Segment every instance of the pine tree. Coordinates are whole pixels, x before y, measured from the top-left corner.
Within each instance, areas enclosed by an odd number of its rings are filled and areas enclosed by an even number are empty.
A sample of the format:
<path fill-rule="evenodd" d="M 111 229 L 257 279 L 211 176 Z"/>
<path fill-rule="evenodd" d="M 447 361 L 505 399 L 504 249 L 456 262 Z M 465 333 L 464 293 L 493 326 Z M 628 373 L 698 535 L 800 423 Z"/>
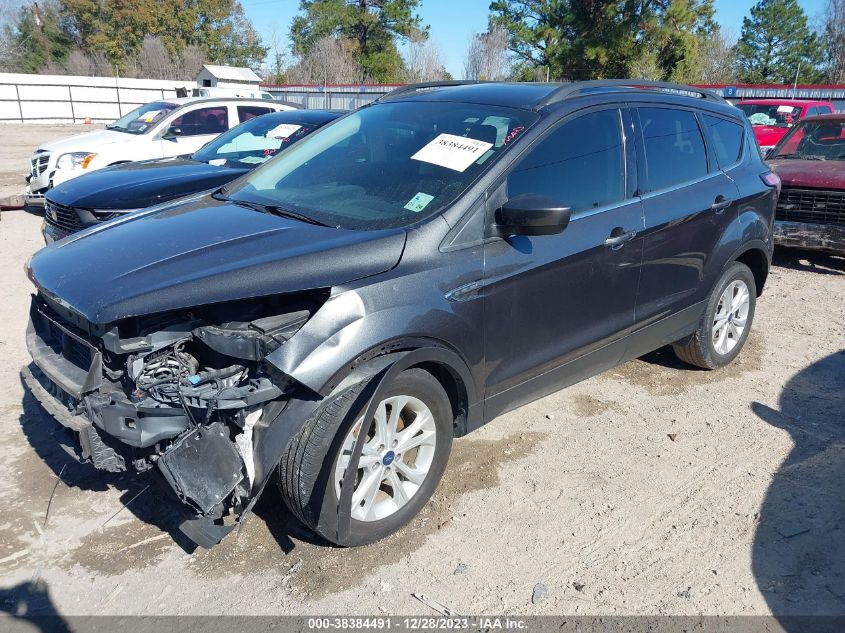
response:
<path fill-rule="evenodd" d="M 744 18 L 740 39 L 737 45 L 736 52 L 739 80 L 749 83 L 770 83 L 791 84 L 795 79 L 798 72 L 798 82 L 809 83 L 818 81 L 821 77 L 819 70 L 823 55 L 823 48 L 819 39 L 808 27 L 806 15 L 796 0 L 761 0 L 751 9 L 750 16 Z"/>
<path fill-rule="evenodd" d="M 700 37 L 705 37 L 715 29 L 713 0 L 494 0 L 491 5 L 492 19 L 510 32 L 510 50 L 514 53 L 527 76 L 533 67 L 547 68 L 550 78 L 575 80 L 623 77 L 638 73 L 663 78 L 694 79 Z"/>

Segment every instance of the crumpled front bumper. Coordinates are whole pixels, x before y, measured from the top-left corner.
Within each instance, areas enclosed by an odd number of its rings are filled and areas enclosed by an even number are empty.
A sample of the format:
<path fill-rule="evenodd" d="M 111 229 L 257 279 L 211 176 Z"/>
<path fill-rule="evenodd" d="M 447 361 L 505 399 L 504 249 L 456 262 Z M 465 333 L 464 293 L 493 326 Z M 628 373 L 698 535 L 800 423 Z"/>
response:
<path fill-rule="evenodd" d="M 182 503 L 189 519 L 183 522 L 181 530 L 202 547 L 212 547 L 233 527 L 221 523 L 221 504 L 244 479 L 242 459 L 222 422 L 192 428 L 185 410 L 166 407 L 145 407 L 120 391 L 114 390 L 104 378 L 102 354 L 79 333 L 53 316 L 49 309 L 34 296 L 27 333 L 27 346 L 33 362 L 22 369 L 22 379 L 40 405 L 76 437 L 79 457 L 101 470 L 117 473 L 133 469 L 140 472 L 157 467 Z"/>
<path fill-rule="evenodd" d="M 774 240 L 776 245 L 780 246 L 822 251 L 833 253 L 845 254 L 845 226 L 839 226 L 831 224 L 822 224 L 793 222 L 776 220 L 774 224 Z"/>
<path fill-rule="evenodd" d="M 97 468 L 113 472 L 126 471 L 128 461 L 140 456 L 142 452 L 131 449 L 147 449 L 160 441 L 173 438 L 187 430 L 189 422 L 183 410 L 167 408 L 150 409 L 132 402 L 121 393 L 104 389 L 102 353 L 80 334 L 51 316 L 47 308 L 34 299 L 31 307 L 26 339 L 33 365 L 23 369 L 23 379 L 38 400 L 63 425 L 78 433 L 83 457 L 92 461 Z M 109 442 L 113 438 L 126 447 Z M 108 448 L 108 443 L 114 444 L 115 448 Z"/>

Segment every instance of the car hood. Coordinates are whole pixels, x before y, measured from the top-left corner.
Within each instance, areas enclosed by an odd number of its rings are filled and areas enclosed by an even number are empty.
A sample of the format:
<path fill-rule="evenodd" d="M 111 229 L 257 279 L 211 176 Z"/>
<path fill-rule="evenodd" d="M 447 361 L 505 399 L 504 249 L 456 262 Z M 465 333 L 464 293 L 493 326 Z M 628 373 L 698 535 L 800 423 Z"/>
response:
<path fill-rule="evenodd" d="M 221 186 L 245 173 L 248 169 L 217 166 L 182 158 L 172 158 L 128 163 L 95 171 L 59 184 L 48 192 L 48 197 L 51 201 L 65 206 L 86 209 L 139 209 Z"/>
<path fill-rule="evenodd" d="M 103 129 L 85 133 L 48 142 L 39 146 L 39 151 L 47 151 L 53 153 L 61 152 L 86 151 L 93 151 L 102 146 L 115 143 L 131 141 L 138 138 L 137 135 Z"/>
<path fill-rule="evenodd" d="M 845 161 L 837 160 L 828 160 L 824 161 L 791 159 L 776 159 L 767 161 L 769 165 L 781 179 L 784 186 L 817 188 L 822 189 L 836 189 L 845 191 Z"/>
<path fill-rule="evenodd" d="M 752 128 L 759 145 L 762 147 L 771 147 L 777 144 L 780 140 L 789 130 L 789 128 L 763 125 L 753 125 Z"/>
<path fill-rule="evenodd" d="M 123 318 L 241 299 L 333 286 L 391 270 L 400 260 L 405 242 L 405 232 L 401 229 L 374 231 L 352 231 L 314 225 L 244 207 L 203 195 L 144 211 L 82 231 L 38 251 L 29 262 L 29 275 L 40 291 L 66 305 L 94 323 L 107 324 Z"/>

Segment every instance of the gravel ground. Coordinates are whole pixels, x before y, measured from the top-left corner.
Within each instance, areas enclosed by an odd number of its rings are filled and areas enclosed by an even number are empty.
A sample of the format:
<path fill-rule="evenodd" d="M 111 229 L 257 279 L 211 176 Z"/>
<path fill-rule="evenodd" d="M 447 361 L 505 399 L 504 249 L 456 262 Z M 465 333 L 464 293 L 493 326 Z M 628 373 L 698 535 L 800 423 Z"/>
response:
<path fill-rule="evenodd" d="M 0 428 L 0 531 L 0 610 L 76 614 L 396 614 L 433 613 L 410 595 L 421 592 L 461 613 L 556 614 L 845 614 L 845 259 L 807 253 L 778 253 L 747 347 L 732 367 L 709 373 L 681 366 L 667 350 L 658 351 L 504 416 L 466 438 L 456 441 L 446 477 L 423 513 L 402 532 L 372 546 L 347 551 L 315 542 L 286 513 L 270 489 L 245 527 L 211 551 L 190 551 L 143 478 L 107 476 L 75 463 L 57 446 L 62 433 L 22 386 L 18 369 L 29 361 L 24 342 L 30 287 L 22 264 L 40 245 L 38 213 L 5 212 L 0 223 Z M 38 142 L 81 130 L 83 126 L 5 126 L 0 127 L 5 151 L 0 161 L 0 198 L 20 192 L 29 155 Z"/>

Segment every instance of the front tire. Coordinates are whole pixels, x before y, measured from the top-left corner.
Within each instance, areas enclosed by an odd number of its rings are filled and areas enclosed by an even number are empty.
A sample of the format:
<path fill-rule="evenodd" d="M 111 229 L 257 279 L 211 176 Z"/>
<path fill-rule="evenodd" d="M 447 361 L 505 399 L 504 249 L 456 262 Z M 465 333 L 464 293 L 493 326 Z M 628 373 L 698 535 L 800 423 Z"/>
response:
<path fill-rule="evenodd" d="M 735 359 L 743 347 L 750 333 L 756 306 L 756 286 L 753 274 L 747 266 L 740 262 L 733 262 L 723 273 L 714 286 L 708 298 L 704 314 L 696 331 L 684 341 L 673 344 L 673 348 L 678 358 L 689 364 L 710 370 L 724 367 Z"/>
<path fill-rule="evenodd" d="M 415 368 L 404 371 L 394 379 L 382 396 L 376 410 L 375 419 L 362 451 L 354 481 L 349 537 L 341 541 L 337 534 L 337 507 L 346 467 L 362 424 L 363 407 L 368 403 L 361 395 L 366 384 L 360 383 L 341 393 L 325 406 L 316 417 L 308 421 L 290 443 L 280 465 L 280 485 L 284 501 L 290 510 L 311 529 L 327 540 L 342 546 L 359 546 L 376 541 L 397 531 L 415 516 L 430 498 L 440 480 L 450 454 L 453 431 L 452 409 L 446 391 L 430 373 Z"/>

